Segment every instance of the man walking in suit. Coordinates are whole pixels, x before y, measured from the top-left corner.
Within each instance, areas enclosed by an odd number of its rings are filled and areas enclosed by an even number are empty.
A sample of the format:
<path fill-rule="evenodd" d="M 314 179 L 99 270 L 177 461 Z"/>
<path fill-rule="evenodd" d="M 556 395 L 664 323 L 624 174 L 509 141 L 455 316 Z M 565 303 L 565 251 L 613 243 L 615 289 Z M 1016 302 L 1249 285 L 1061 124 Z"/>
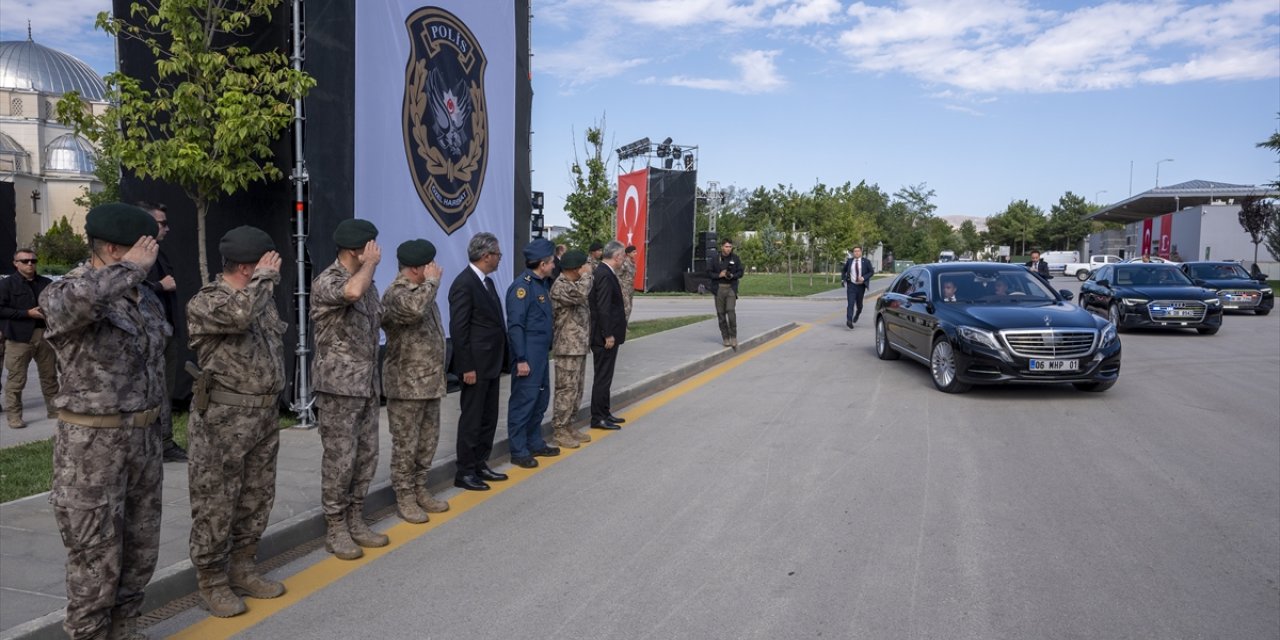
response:
<path fill-rule="evenodd" d="M 1032 250 L 1030 254 L 1030 260 L 1024 264 L 1029 270 L 1047 280 L 1053 278 L 1050 274 L 1048 264 L 1041 260 L 1041 253 L 1037 250 Z"/>
<path fill-rule="evenodd" d="M 624 304 L 618 275 L 624 259 L 623 245 L 616 240 L 604 245 L 601 261 L 596 267 L 589 299 L 591 314 L 591 327 L 590 344 L 593 356 L 594 374 L 591 402 L 591 428 L 617 430 L 624 420 L 612 414 L 610 404 L 611 388 L 618 349 L 625 341 L 626 323 Z"/>
<path fill-rule="evenodd" d="M 862 247 L 854 247 L 852 257 L 847 260 L 842 270 L 842 281 L 846 288 L 847 301 L 846 316 L 846 326 L 851 329 L 858 319 L 863 309 L 863 299 L 873 271 L 871 261 L 863 256 Z"/>
<path fill-rule="evenodd" d="M 499 408 L 499 382 L 507 352 L 507 330 L 500 298 L 490 274 L 496 271 L 502 255 L 497 238 L 492 233 L 482 232 L 472 237 L 468 246 L 469 266 L 461 271 L 452 283 L 448 298 L 450 309 L 450 334 L 453 346 L 452 367 L 461 382 L 461 413 L 458 424 L 455 487 L 480 492 L 491 488 L 486 481 L 504 481 L 507 476 L 490 469 L 486 464 L 492 449 Z"/>

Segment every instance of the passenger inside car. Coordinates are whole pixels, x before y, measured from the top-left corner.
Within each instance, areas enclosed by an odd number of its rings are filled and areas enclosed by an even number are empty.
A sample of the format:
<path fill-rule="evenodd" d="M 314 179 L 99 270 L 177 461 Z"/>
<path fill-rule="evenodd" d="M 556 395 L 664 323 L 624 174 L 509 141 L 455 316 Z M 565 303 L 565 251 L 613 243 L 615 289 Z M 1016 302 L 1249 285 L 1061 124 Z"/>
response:
<path fill-rule="evenodd" d="M 942 301 L 949 302 L 957 302 L 957 285 L 954 279 L 944 279 L 942 283 L 942 288 L 941 293 L 942 297 Z"/>

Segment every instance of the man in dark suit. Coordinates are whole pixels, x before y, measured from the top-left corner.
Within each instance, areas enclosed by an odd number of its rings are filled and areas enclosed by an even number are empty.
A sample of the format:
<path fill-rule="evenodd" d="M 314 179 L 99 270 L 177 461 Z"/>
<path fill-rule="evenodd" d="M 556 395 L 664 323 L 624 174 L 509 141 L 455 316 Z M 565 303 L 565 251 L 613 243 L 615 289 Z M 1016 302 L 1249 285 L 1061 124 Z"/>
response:
<path fill-rule="evenodd" d="M 863 309 L 863 301 L 865 293 L 874 272 L 870 259 L 863 257 L 862 247 L 854 247 L 852 257 L 847 259 L 842 269 L 841 277 L 846 289 L 847 304 L 846 313 L 846 326 L 851 329 L 858 319 Z"/>
<path fill-rule="evenodd" d="M 1050 274 L 1048 264 L 1041 260 L 1041 253 L 1037 250 L 1032 250 L 1030 254 L 1030 260 L 1024 264 L 1029 270 L 1047 280 L 1053 278 Z"/>
<path fill-rule="evenodd" d="M 496 271 L 502 255 L 497 238 L 492 233 L 482 232 L 472 237 L 468 246 L 469 266 L 461 271 L 452 283 L 448 298 L 450 309 L 450 335 L 453 347 L 452 368 L 461 381 L 461 413 L 458 424 L 455 487 L 481 492 L 490 488 L 486 481 L 504 481 L 507 476 L 490 469 L 487 464 L 492 448 L 499 410 L 499 381 L 507 355 L 507 329 L 500 298 L 490 274 Z"/>
<path fill-rule="evenodd" d="M 165 344 L 165 396 L 161 406 L 160 429 L 163 462 L 186 462 L 188 458 L 186 451 L 174 441 L 172 418 L 172 397 L 176 382 L 178 367 L 178 347 L 180 343 L 180 334 L 186 323 L 181 316 L 182 308 L 177 302 L 177 285 L 173 275 L 174 270 L 166 253 L 162 247 L 144 282 L 155 292 L 164 309 L 166 318 L 173 328 L 173 335 Z M 159 229 L 156 241 L 162 242 L 170 229 L 166 205 L 141 201 L 135 205 L 151 214 L 156 221 Z"/>
<path fill-rule="evenodd" d="M 589 298 L 591 317 L 590 345 L 593 356 L 594 375 L 591 399 L 591 428 L 617 430 L 624 420 L 612 414 L 610 404 L 611 388 L 618 349 L 625 341 L 626 321 L 623 297 L 618 276 L 625 256 L 623 245 L 615 239 L 604 246 L 600 263 L 596 266 Z"/>

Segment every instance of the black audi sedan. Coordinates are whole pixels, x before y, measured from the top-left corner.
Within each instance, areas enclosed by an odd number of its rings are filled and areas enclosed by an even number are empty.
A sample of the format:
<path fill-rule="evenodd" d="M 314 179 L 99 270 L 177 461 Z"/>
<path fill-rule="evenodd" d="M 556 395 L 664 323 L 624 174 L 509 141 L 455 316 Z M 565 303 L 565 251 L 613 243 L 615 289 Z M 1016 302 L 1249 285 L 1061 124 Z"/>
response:
<path fill-rule="evenodd" d="M 1179 269 L 1196 285 L 1216 291 L 1224 310 L 1251 311 L 1258 315 L 1268 315 L 1274 306 L 1274 293 L 1263 275 L 1261 280 L 1255 279 L 1238 263 L 1226 261 L 1219 262 L 1202 261 L 1183 263 Z"/>
<path fill-rule="evenodd" d="M 1195 285 L 1176 265 L 1151 263 L 1126 263 L 1105 266 L 1097 270 L 1081 286 L 1080 303 L 1084 308 L 1107 317 L 1118 329 L 1141 327 L 1172 328 L 1195 328 L 1200 334 L 1215 335 L 1222 325 L 1223 306 L 1217 292 Z"/>
<path fill-rule="evenodd" d="M 968 390 L 972 385 L 1013 382 L 1068 383 L 1083 391 L 1105 391 L 1117 382 L 1121 363 L 1121 344 L 1113 325 L 1071 303 L 1070 291 L 1054 291 L 1047 282 L 1020 265 L 973 262 L 919 265 L 900 274 L 876 303 L 875 340 L 878 358 L 891 361 L 903 354 L 928 366 L 935 386 L 943 392 L 956 393 Z"/>

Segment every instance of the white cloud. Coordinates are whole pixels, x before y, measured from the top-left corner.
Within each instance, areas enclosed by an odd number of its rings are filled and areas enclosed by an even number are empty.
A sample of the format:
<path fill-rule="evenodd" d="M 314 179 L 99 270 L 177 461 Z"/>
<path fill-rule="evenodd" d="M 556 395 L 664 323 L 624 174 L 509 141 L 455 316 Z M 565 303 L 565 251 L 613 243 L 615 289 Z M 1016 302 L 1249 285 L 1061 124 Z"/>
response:
<path fill-rule="evenodd" d="M 95 16 L 100 12 L 111 10 L 111 0 L 0 0 L 4 4 L 0 9 L 0 16 L 3 20 L 2 38 L 6 40 L 26 40 L 29 20 L 32 38 L 36 43 L 56 49 L 81 59 L 102 72 L 110 71 L 114 54 L 114 41 L 110 36 L 94 29 Z"/>
<path fill-rule="evenodd" d="M 780 52 L 775 51 L 746 51 L 732 56 L 731 61 L 739 70 L 739 77 L 730 79 L 698 78 L 694 77 L 678 76 L 659 82 L 669 85 L 742 94 L 755 94 L 773 92 L 787 85 L 786 81 L 777 70 L 774 59 Z"/>
<path fill-rule="evenodd" d="M 841 5 L 838 0 L 803 0 L 778 9 L 772 17 L 771 24 L 777 26 L 799 27 L 814 24 L 827 24 L 832 22 L 836 15 L 840 13 Z"/>
<path fill-rule="evenodd" d="M 1280 76 L 1280 49 L 1276 44 L 1280 30 L 1274 20 L 1280 8 L 1269 0 L 1240 0 L 1188 8 L 1172 2 L 1144 3 L 1107 2 L 1066 12 L 1041 10 L 1021 0 L 980 1 L 908 0 L 891 7 L 854 3 L 847 12 L 858 24 L 842 33 L 840 41 L 847 55 L 863 70 L 884 73 L 907 73 L 928 83 L 954 87 L 969 92 L 1049 92 L 1111 89 L 1143 83 L 1174 83 L 1200 80 L 1253 79 Z"/>

